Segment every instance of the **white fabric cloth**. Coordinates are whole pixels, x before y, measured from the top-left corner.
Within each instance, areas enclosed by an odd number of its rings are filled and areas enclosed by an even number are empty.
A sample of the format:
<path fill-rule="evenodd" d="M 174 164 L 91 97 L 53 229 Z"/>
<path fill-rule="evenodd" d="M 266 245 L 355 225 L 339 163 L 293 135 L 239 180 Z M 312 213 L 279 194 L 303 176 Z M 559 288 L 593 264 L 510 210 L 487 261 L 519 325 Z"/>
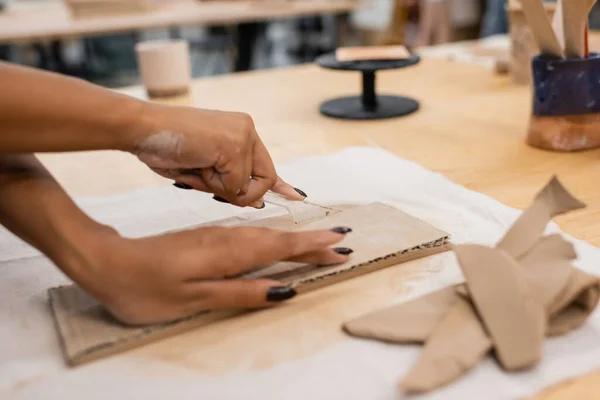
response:
<path fill-rule="evenodd" d="M 376 400 L 403 398 L 397 391 L 397 383 L 415 361 L 419 353 L 418 346 L 391 345 L 348 337 L 334 345 L 296 360 L 284 362 L 272 367 L 252 370 L 240 364 L 219 375 L 204 374 L 201 370 L 153 359 L 139 360 L 126 353 L 72 369 L 66 367 L 62 358 L 47 304 L 46 288 L 66 282 L 66 278 L 38 253 L 3 231 L 0 237 L 0 399 L 166 399 L 367 399 Z M 520 213 L 483 195 L 468 190 L 451 182 L 440 175 L 379 149 L 369 148 L 350 148 L 333 155 L 300 159 L 280 167 L 278 171 L 285 179 L 309 193 L 311 200 L 320 204 L 386 202 L 451 233 L 455 243 L 471 242 L 494 244 Z M 537 368 L 521 373 L 504 373 L 490 356 L 470 373 L 450 386 L 423 397 L 429 399 L 457 399 L 474 398 L 497 399 L 515 398 L 532 394 L 557 381 L 582 374 L 600 366 L 600 315 L 596 311 L 583 327 L 567 336 L 546 340 L 543 360 Z M 117 196 L 79 200 L 82 207 L 97 219 L 114 226 L 127 236 L 140 236 L 194 225 L 207 220 L 248 212 L 212 201 L 207 195 L 165 187 L 131 192 Z M 439 273 L 417 283 L 410 295 L 394 299 L 400 301 L 461 281 L 462 277 L 450 253 L 429 258 L 430 263 L 445 262 Z M 597 274 L 600 250 L 580 241 L 575 241 L 579 258 L 577 265 L 585 271 Z M 252 216 L 282 212 L 276 206 L 262 211 L 251 211 Z"/>

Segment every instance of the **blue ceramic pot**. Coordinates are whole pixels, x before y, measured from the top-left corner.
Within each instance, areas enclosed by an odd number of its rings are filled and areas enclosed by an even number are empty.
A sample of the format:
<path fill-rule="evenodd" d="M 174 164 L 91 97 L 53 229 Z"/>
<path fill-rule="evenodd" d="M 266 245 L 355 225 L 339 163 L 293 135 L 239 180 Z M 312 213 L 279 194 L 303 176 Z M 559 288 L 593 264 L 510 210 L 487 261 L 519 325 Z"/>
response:
<path fill-rule="evenodd" d="M 561 59 L 540 55 L 534 57 L 532 62 L 533 82 L 533 114 L 539 116 L 579 115 L 600 112 L 600 55 L 595 53 L 588 58 Z"/>

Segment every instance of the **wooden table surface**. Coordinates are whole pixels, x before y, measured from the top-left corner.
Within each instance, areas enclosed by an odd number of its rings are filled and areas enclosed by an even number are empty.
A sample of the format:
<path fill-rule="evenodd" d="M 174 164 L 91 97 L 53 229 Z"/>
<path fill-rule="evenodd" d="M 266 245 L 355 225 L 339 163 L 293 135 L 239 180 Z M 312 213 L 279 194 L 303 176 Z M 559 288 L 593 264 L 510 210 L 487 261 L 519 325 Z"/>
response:
<path fill-rule="evenodd" d="M 154 10 L 144 13 L 72 19 L 63 1 L 43 1 L 25 5 L 16 4 L 4 12 L 0 12 L 0 43 L 13 43 L 27 41 L 70 38 L 75 37 L 118 33 L 144 29 L 196 24 L 201 25 L 213 25 L 232 24 L 308 15 L 340 13 L 351 11 L 361 6 L 359 0 L 279 0 L 275 1 L 257 0 L 241 0 L 210 2 L 201 2 L 197 0 L 174 0 L 161 5 Z"/>
<path fill-rule="evenodd" d="M 463 65 L 449 61 L 425 59 L 420 65 L 403 70 L 380 72 L 377 83 L 380 91 L 409 95 L 421 101 L 422 110 L 408 117 L 383 121 L 353 122 L 325 118 L 317 112 L 319 102 L 337 96 L 357 93 L 361 85 L 357 73 L 326 71 L 311 65 L 278 70 L 248 73 L 196 80 L 192 95 L 172 102 L 201 107 L 244 111 L 253 115 L 258 130 L 276 162 L 283 162 L 297 157 L 326 154 L 351 146 L 378 146 L 444 175 L 455 182 L 492 197 L 510 206 L 522 208 L 530 203 L 534 195 L 553 174 L 557 174 L 569 189 L 588 204 L 587 208 L 558 219 L 559 224 L 566 232 L 600 246 L 600 186 L 596 180 L 600 175 L 600 150 L 569 154 L 553 153 L 530 148 L 524 142 L 530 107 L 529 88 L 510 84 L 509 76 L 502 76 L 480 67 Z M 115 152 L 96 152 L 41 156 L 42 160 L 73 195 L 97 195 L 121 192 L 136 187 L 153 186 L 165 183 L 130 155 Z M 538 398 L 546 399 L 600 398 L 600 371 L 586 376 L 550 389 Z M 136 87 L 121 90 L 127 94 L 143 97 L 143 88 Z"/>

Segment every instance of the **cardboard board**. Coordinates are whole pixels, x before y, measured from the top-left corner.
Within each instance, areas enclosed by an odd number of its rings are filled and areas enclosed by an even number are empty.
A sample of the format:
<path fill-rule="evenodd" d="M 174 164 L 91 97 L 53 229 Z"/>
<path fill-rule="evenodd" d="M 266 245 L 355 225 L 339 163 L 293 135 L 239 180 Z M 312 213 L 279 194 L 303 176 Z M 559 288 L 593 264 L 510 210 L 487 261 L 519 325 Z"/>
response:
<path fill-rule="evenodd" d="M 286 262 L 277 263 L 251 272 L 240 278 L 245 279 L 260 277 L 272 278 L 294 286 L 300 294 L 407 261 L 448 250 L 450 246 L 448 234 L 393 207 L 380 203 L 373 203 L 368 205 L 330 208 L 327 216 L 296 222 L 289 215 L 241 223 L 242 225 L 262 226 L 288 230 L 304 230 L 329 229 L 338 226 L 350 226 L 354 230 L 338 245 L 352 248 L 354 252 L 349 261 L 341 265 L 324 267 Z M 131 349 L 178 333 L 245 312 L 246 310 L 208 311 L 170 323 L 140 327 L 131 327 L 120 324 L 96 301 L 76 285 L 49 289 L 50 304 L 66 362 L 70 365 L 77 365 Z M 241 218 L 232 218 L 211 224 L 229 226 L 240 225 Z"/>

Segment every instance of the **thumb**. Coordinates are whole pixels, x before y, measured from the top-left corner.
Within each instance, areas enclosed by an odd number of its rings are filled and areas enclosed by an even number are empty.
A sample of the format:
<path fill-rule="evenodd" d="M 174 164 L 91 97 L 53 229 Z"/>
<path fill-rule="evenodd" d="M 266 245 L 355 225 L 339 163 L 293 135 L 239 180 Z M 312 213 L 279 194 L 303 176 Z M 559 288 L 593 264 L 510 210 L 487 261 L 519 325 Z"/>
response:
<path fill-rule="evenodd" d="M 265 307 L 292 298 L 297 294 L 295 290 L 289 286 L 277 281 L 262 279 L 250 280 L 239 279 L 235 280 L 224 280 L 202 281 L 193 283 L 197 289 L 194 297 L 197 299 L 198 309 L 208 309 L 212 310 L 223 309 L 240 309 Z"/>

